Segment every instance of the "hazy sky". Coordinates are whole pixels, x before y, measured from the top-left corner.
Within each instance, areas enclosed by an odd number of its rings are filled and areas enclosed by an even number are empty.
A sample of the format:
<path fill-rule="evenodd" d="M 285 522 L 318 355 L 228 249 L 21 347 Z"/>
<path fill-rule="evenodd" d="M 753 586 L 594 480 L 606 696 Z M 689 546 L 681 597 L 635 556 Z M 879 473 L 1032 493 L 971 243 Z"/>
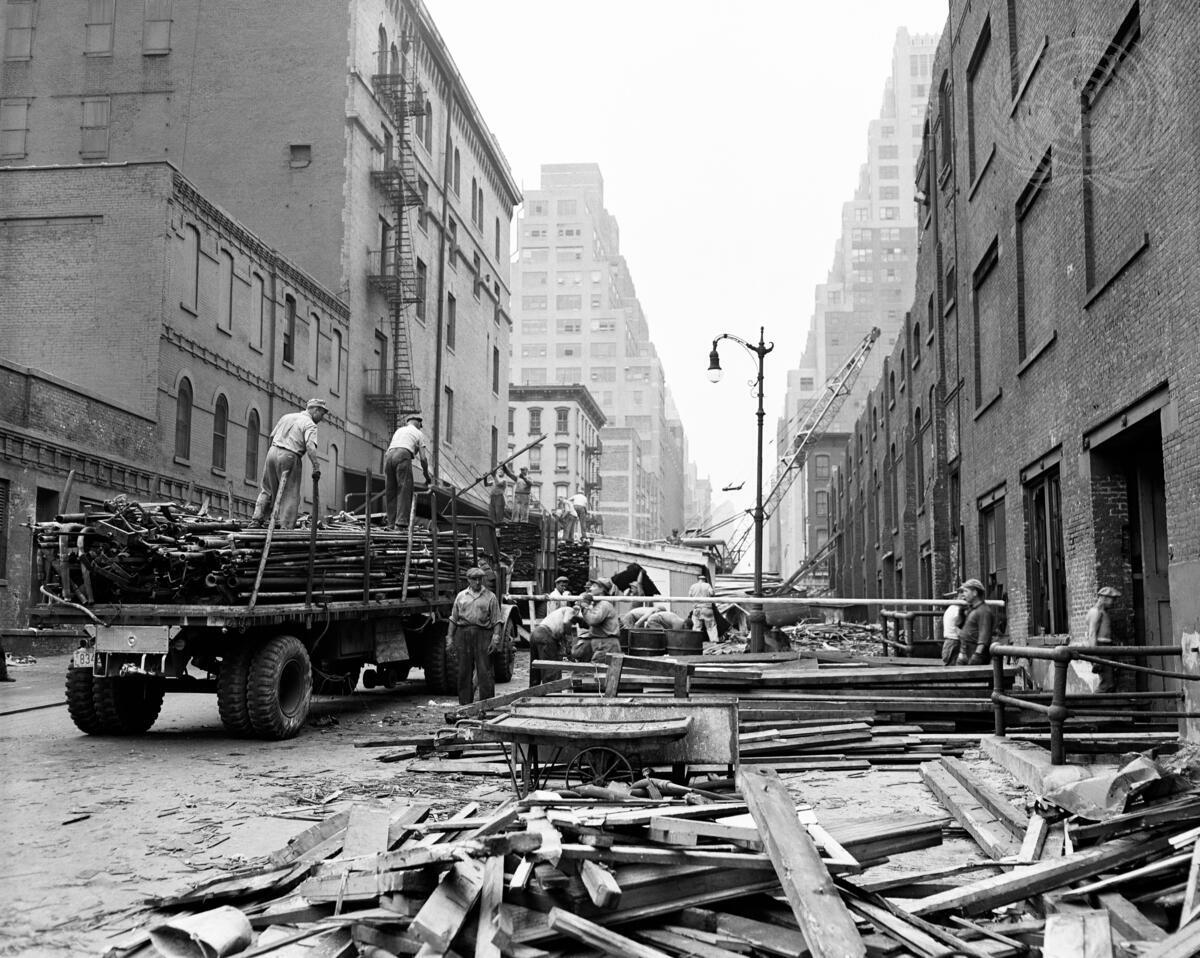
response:
<path fill-rule="evenodd" d="M 947 0 L 843 0 L 829 5 L 808 0 L 751 0 L 737 4 L 702 0 L 425 0 L 469 88 L 523 188 L 537 188 L 541 163 L 597 162 L 605 178 L 605 206 L 620 221 L 622 245 L 687 433 L 690 456 L 716 487 L 746 481 L 738 504 L 752 505 L 754 478 L 754 358 L 732 342 L 721 344 L 725 378 L 715 386 L 705 377 L 712 338 L 725 331 L 757 342 L 760 324 L 777 347 L 766 359 L 766 472 L 774 467 L 774 426 L 783 404 L 787 370 L 798 364 L 812 311 L 814 286 L 825 279 L 840 226 L 841 204 L 852 196 L 866 151 L 866 124 L 879 113 L 896 31 L 902 25 L 914 33 L 940 31 L 947 15 Z"/>

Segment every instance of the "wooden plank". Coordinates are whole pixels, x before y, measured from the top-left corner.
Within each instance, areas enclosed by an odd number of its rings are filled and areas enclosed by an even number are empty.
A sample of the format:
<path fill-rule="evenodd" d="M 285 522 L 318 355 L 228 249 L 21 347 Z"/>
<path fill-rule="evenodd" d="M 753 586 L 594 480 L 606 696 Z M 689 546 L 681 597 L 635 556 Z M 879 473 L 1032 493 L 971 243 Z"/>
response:
<path fill-rule="evenodd" d="M 996 860 L 1018 855 L 1020 846 L 1012 835 L 989 810 L 979 803 L 971 793 L 938 762 L 921 764 L 920 771 L 922 781 L 934 794 L 987 855 Z"/>
<path fill-rule="evenodd" d="M 1151 942 L 1162 941 L 1168 934 L 1144 914 L 1135 904 L 1118 892 L 1104 892 L 1097 895 L 1098 902 L 1108 913 L 1112 930 L 1121 937 L 1130 942 L 1145 941 Z"/>
<path fill-rule="evenodd" d="M 290 839 L 285 847 L 270 854 L 269 859 L 273 865 L 284 865 L 299 860 L 304 854 L 319 845 L 344 832 L 350 817 L 349 809 L 337 813 L 312 826 Z"/>
<path fill-rule="evenodd" d="M 664 931 L 732 952 L 740 954 L 745 954 L 752 951 L 753 946 L 744 939 L 737 936 L 723 933 L 706 931 L 696 928 L 690 928 L 683 925 L 668 924 L 661 926 Z"/>
<path fill-rule="evenodd" d="M 503 901 L 504 885 L 504 861 L 502 856 L 491 856 L 484 864 L 480 897 L 480 906 L 475 938 L 475 958 L 501 958 L 501 949 L 495 940 L 500 927 L 500 907 Z"/>
<path fill-rule="evenodd" d="M 1193 958 L 1200 953 L 1200 922 L 1192 922 L 1184 926 L 1141 953 L 1142 958 Z"/>
<path fill-rule="evenodd" d="M 594 861 L 585 859 L 581 862 L 579 875 L 593 904 L 603 909 L 615 909 L 620 905 L 622 890 L 612 872 Z"/>
<path fill-rule="evenodd" d="M 610 698 L 614 697 L 618 694 L 623 668 L 625 655 L 618 653 L 611 654 L 608 659 L 603 696 Z"/>
<path fill-rule="evenodd" d="M 1024 836 L 1029 824 L 1029 817 L 1025 811 L 1016 807 L 1012 802 L 984 781 L 959 759 L 947 757 L 940 760 L 940 764 L 982 805 L 989 810 L 1014 837 L 1019 840 Z M 875 734 L 881 734 L 877 728 Z"/>
<path fill-rule="evenodd" d="M 995 908 L 1062 887 L 1114 868 L 1119 868 L 1167 853 L 1171 847 L 1165 839 L 1143 840 L 1133 838 L 1119 840 L 1067 856 L 1018 867 L 1006 874 L 976 881 L 949 892 L 920 899 L 910 910 L 919 917 L 961 910 L 968 915 L 983 914 Z"/>
<path fill-rule="evenodd" d="M 543 696 L 570 689 L 573 681 L 570 677 L 554 680 L 466 705 L 446 713 L 444 717 L 447 722 L 453 723 L 461 719 L 479 716 L 487 712 L 496 710 L 522 699 Z"/>
<path fill-rule="evenodd" d="M 458 862 L 450 869 L 413 920 L 409 931 L 433 948 L 445 952 L 462 926 L 482 891 L 485 867 L 480 861 L 468 860 Z"/>
<path fill-rule="evenodd" d="M 744 767 L 738 771 L 736 778 L 740 790 L 758 827 L 766 849 L 803 935 L 814 958 L 841 956 L 865 956 L 866 950 L 852 918 L 838 893 L 813 841 L 798 820 L 795 805 L 775 770 Z"/>
<path fill-rule="evenodd" d="M 1030 863 L 1040 858 L 1048 835 L 1049 825 L 1046 819 L 1039 813 L 1035 812 L 1030 818 L 1021 846 L 1016 859 L 1020 863 Z"/>
<path fill-rule="evenodd" d="M 413 826 L 424 821 L 432 809 L 432 805 L 427 803 L 415 803 L 395 810 L 389 822 L 388 839 L 388 848 L 391 849 L 407 838 Z"/>
<path fill-rule="evenodd" d="M 579 916 L 566 912 L 559 908 L 553 908 L 549 913 L 547 921 L 550 928 L 577 940 L 608 955 L 633 958 L 670 958 L 669 954 L 634 940 Z"/>
<path fill-rule="evenodd" d="M 1057 913 L 1047 916 L 1044 937 L 1043 953 L 1058 958 L 1113 958 L 1113 946 L 1108 914 L 1105 910 L 1089 910 L 1077 912 Z"/>
<path fill-rule="evenodd" d="M 683 925 L 707 931 L 732 935 L 749 943 L 755 950 L 788 958 L 796 958 L 809 954 L 806 940 L 800 931 L 753 919 L 697 908 L 688 908 L 683 911 L 680 919 Z"/>
<path fill-rule="evenodd" d="M 657 929 L 643 929 L 636 933 L 638 938 L 659 946 L 671 953 L 683 956 L 695 956 L 695 958 L 739 958 L 740 953 L 732 951 L 674 932 Z"/>
<path fill-rule="evenodd" d="M 563 859 L 621 864 L 636 864 L 666 866 L 700 865 L 763 870 L 770 870 L 775 867 L 769 857 L 760 853 L 661 848 L 639 845 L 615 845 L 604 847 L 580 844 L 562 844 L 561 851 Z"/>
<path fill-rule="evenodd" d="M 387 806 L 355 804 L 350 810 L 342 851 L 339 858 L 355 858 L 387 851 L 389 844 L 389 835 L 392 812 Z"/>

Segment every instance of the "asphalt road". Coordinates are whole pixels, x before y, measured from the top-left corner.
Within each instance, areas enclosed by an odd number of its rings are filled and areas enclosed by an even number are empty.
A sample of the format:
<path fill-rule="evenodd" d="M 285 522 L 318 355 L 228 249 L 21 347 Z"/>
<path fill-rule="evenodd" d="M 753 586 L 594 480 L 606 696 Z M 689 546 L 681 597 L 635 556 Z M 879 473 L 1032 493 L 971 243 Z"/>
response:
<path fill-rule="evenodd" d="M 110 937 L 137 923 L 133 910 L 148 896 L 176 892 L 200 879 L 272 851 L 312 822 L 281 816 L 311 812 L 312 802 L 336 796 L 319 810 L 330 813 L 364 797 L 414 798 L 452 809 L 474 794 L 505 798 L 504 782 L 405 773 L 405 764 L 376 761 L 384 749 L 354 748 L 354 743 L 436 729 L 455 700 L 427 694 L 419 672 L 395 690 L 361 691 L 347 698 L 315 698 L 309 725 L 296 739 L 275 743 L 229 738 L 220 723 L 214 694 L 168 695 L 160 718 L 149 733 L 135 737 L 94 738 L 76 730 L 61 702 L 65 655 L 12 667 L 16 682 L 0 687 L 0 797 L 3 801 L 0 836 L 4 865 L 0 872 L 0 955 L 40 956 L 99 955 L 111 944 Z M 528 652 L 518 652 L 518 675 L 501 692 L 527 683 Z"/>

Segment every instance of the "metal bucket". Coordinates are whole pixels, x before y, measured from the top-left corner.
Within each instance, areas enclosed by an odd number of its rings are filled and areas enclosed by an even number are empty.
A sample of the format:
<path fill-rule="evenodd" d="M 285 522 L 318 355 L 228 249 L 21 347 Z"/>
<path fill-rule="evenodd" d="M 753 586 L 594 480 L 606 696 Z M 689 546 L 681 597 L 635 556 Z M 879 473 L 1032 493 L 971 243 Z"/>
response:
<path fill-rule="evenodd" d="M 705 633 L 697 630 L 669 629 L 664 632 L 666 655 L 698 655 L 702 653 Z"/>
<path fill-rule="evenodd" d="M 635 656 L 662 656 L 666 653 L 667 640 L 665 631 L 656 629 L 630 629 L 629 634 L 629 654 Z"/>

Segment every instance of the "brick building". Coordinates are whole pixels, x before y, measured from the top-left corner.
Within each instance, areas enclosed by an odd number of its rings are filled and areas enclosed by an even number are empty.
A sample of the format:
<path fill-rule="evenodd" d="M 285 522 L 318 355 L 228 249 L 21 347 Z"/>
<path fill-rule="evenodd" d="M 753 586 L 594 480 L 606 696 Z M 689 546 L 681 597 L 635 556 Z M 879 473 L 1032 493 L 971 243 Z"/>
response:
<path fill-rule="evenodd" d="M 788 371 L 783 415 L 776 425 L 776 449 L 792 450 L 797 428 L 811 408 L 826 398 L 825 384 L 875 326 L 882 336 L 867 358 L 860 376 L 815 448 L 797 464 L 791 485 L 768 520 L 767 566 L 786 575 L 823 547 L 830 533 L 827 510 L 819 513 L 831 469 L 840 465 L 845 439 L 882 371 L 884 354 L 898 339 L 915 281 L 918 216 L 912 188 L 913 172 L 920 158 L 926 109 L 937 34 L 911 34 L 904 27 L 897 31 L 879 113 L 867 126 L 867 154 L 852 198 L 843 204 L 841 228 L 826 281 L 816 287 L 809 330 L 799 368 Z"/>
<path fill-rule="evenodd" d="M 1194 4 L 1180 0 L 954 2 L 937 53 L 917 188 L 924 194 L 915 296 L 899 340 L 846 448 L 845 466 L 834 477 L 837 593 L 849 595 L 927 597 L 944 593 L 963 577 L 976 576 L 1008 601 L 1008 629 L 1014 640 L 1046 643 L 1080 635 L 1097 587 L 1111 584 L 1123 592 L 1113 615 L 1119 639 L 1143 644 L 1184 643 L 1186 668 L 1197 666 L 1191 642 L 1200 628 L 1200 384 L 1192 363 L 1200 324 L 1197 182 L 1200 82 L 1184 65 L 1200 41 Z"/>
<path fill-rule="evenodd" d="M 433 467 L 442 478 L 463 486 L 488 467 L 500 448 L 509 378 L 508 249 L 512 211 L 521 198 L 506 162 L 421 0 L 362 0 L 340 5 L 300 0 L 281 11 L 270 4 L 220 2 L 195 6 L 164 0 L 98 0 L 77 4 L 12 0 L 0 7 L 3 59 L 0 63 L 0 168 L 169 160 L 203 193 L 338 297 L 352 317 L 342 340 L 346 414 L 376 435 L 387 435 L 401 413 L 421 404 L 433 443 Z M 380 469 L 379 449 L 361 450 L 346 460 L 354 470 Z"/>
<path fill-rule="evenodd" d="M 347 359 L 351 316 L 345 303 L 198 193 L 169 163 L 163 162 L 0 171 L 0 412 L 0 627 L 22 626 L 30 594 L 28 517 L 44 521 L 121 494 L 145 500 L 211 500 L 215 511 L 225 514 L 231 494 L 237 514 L 250 515 L 273 421 L 316 395 L 326 400 L 331 412 L 319 428 L 322 503 L 337 506 L 355 481 L 346 461 L 369 461 L 385 439 L 350 417 Z M 67 502 L 59 497 L 71 470 L 75 475 Z M 304 490 L 304 508 L 312 508 L 310 486 Z"/>
<path fill-rule="evenodd" d="M 509 455 L 545 433 L 547 440 L 518 458 L 512 468 L 527 467 L 533 484 L 530 505 L 537 504 L 546 512 L 553 511 L 561 501 L 581 490 L 590 497 L 600 490 L 602 483 L 600 465 L 602 450 L 600 435 L 606 421 L 603 413 L 586 387 L 580 385 L 510 386 L 507 435 Z"/>

